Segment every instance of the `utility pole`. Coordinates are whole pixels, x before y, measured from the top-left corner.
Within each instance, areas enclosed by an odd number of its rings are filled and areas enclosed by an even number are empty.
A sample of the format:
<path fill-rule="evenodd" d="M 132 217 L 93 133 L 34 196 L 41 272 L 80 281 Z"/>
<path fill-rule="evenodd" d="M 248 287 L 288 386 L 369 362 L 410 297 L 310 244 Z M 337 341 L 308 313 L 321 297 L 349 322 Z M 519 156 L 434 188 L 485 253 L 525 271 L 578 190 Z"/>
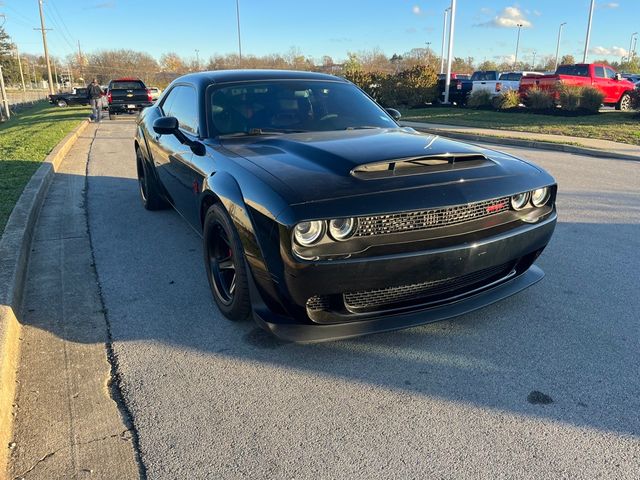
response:
<path fill-rule="evenodd" d="M 5 116 L 8 121 L 10 118 L 10 113 L 7 95 L 5 88 L 2 66 L 0 64 L 0 93 L 2 96 L 2 101 L 3 103 Z"/>
<path fill-rule="evenodd" d="M 20 59 L 19 49 L 17 45 L 16 43 L 15 48 L 19 67 L 19 71 L 21 79 L 21 83 L 23 92 L 26 92 L 26 88 L 24 78 L 22 66 L 21 57 Z"/>
<path fill-rule="evenodd" d="M 445 97 L 443 103 L 448 104 L 449 102 L 449 92 L 451 77 L 452 58 L 453 52 L 454 30 L 455 25 L 456 5 L 456 0 L 451 0 L 451 8 L 450 6 L 451 14 L 449 28 L 448 52 L 447 55 L 447 70 L 445 80 Z"/>
<path fill-rule="evenodd" d="M 516 48 L 515 53 L 514 66 L 514 70 L 517 69 L 518 54 L 519 46 L 520 35 L 523 24 L 517 24 L 518 29 L 517 38 Z"/>
<path fill-rule="evenodd" d="M 84 62 L 80 44 L 80 41 L 78 39 L 78 52 L 79 58 L 78 56 L 78 61 L 80 68 L 81 77 L 85 82 L 83 83 L 87 83 L 85 78 L 84 77 L 84 71 L 83 66 Z"/>
<path fill-rule="evenodd" d="M 57 70 L 57 66 L 55 60 L 53 63 L 54 67 L 54 71 L 56 86 L 57 91 L 60 91 L 59 76 L 58 78 Z"/>
<path fill-rule="evenodd" d="M 586 35 L 584 51 L 582 63 L 587 63 L 587 58 L 590 40 L 591 31 L 593 15 L 595 4 L 595 0 L 591 0 L 587 31 Z"/>
<path fill-rule="evenodd" d="M 634 39 L 633 45 L 631 51 L 631 57 L 633 58 L 635 56 L 636 48 L 638 38 L 637 34 L 636 37 Z"/>
<path fill-rule="evenodd" d="M 37 79 L 35 65 L 36 67 L 35 62 L 33 65 L 32 63 L 33 76 L 34 84 L 34 88 L 37 88 Z"/>
<path fill-rule="evenodd" d="M 237 20 L 238 39 L 239 57 L 240 62 L 242 59 L 241 35 L 240 21 L 239 0 L 236 0 Z"/>
<path fill-rule="evenodd" d="M 531 52 L 533 53 L 532 69 L 535 70 L 535 63 L 536 55 L 536 51 Z"/>
<path fill-rule="evenodd" d="M 444 74 L 445 50 L 446 41 L 447 23 L 447 18 L 450 8 L 448 8 L 444 10 L 444 18 L 442 38 L 441 57 L 440 74 Z"/>
<path fill-rule="evenodd" d="M 568 23 L 564 22 L 560 24 L 558 33 L 557 44 L 556 52 L 555 57 L 555 69 L 553 70 L 557 70 L 558 66 L 559 50 L 561 38 L 562 31 L 563 27 Z"/>
<path fill-rule="evenodd" d="M 54 94 L 53 86 L 53 82 L 50 61 L 48 51 L 46 36 L 46 31 L 43 10 L 43 0 L 38 0 L 40 18 L 41 22 L 41 28 L 36 28 L 33 30 L 41 30 L 43 39 L 43 43 L 45 59 L 47 68 L 48 79 L 49 93 Z"/>

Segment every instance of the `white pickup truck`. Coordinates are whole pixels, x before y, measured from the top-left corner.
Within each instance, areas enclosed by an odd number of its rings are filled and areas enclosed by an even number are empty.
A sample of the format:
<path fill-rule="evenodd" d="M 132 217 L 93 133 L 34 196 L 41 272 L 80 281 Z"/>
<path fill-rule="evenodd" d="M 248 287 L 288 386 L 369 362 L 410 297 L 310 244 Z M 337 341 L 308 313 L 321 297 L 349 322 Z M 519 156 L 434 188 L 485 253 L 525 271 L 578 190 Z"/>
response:
<path fill-rule="evenodd" d="M 524 71 L 520 72 L 509 72 L 501 73 L 498 80 L 481 80 L 473 81 L 471 93 L 478 91 L 485 90 L 490 92 L 492 96 L 496 96 L 505 91 L 512 90 L 518 90 L 520 85 L 520 81 L 522 77 L 537 76 L 542 76 L 544 73 L 528 71 Z"/>

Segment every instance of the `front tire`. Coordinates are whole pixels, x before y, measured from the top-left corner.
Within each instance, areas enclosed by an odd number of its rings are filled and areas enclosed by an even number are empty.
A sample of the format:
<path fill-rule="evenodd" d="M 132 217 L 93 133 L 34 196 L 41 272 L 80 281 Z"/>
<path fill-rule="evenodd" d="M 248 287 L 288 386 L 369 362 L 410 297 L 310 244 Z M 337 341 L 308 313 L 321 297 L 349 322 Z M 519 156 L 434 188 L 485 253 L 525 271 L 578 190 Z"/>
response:
<path fill-rule="evenodd" d="M 251 312 L 247 270 L 243 248 L 236 230 L 228 214 L 220 204 L 214 204 L 208 211 L 205 217 L 203 229 L 203 244 L 205 267 L 213 298 L 223 315 L 228 319 L 234 321 L 239 321 L 247 319 Z"/>
<path fill-rule="evenodd" d="M 631 106 L 632 102 L 630 94 L 626 93 L 624 93 L 615 107 L 616 110 L 626 111 L 631 110 Z"/>
<path fill-rule="evenodd" d="M 61 108 L 64 108 L 68 106 L 68 103 L 64 100 L 61 99 L 57 101 L 57 106 Z"/>
<path fill-rule="evenodd" d="M 155 178 L 150 171 L 150 169 L 140 150 L 141 149 L 136 149 L 136 158 L 138 178 L 139 190 L 144 207 L 148 210 L 152 211 L 165 209 L 169 206 L 166 201 L 160 194 L 160 188 Z"/>

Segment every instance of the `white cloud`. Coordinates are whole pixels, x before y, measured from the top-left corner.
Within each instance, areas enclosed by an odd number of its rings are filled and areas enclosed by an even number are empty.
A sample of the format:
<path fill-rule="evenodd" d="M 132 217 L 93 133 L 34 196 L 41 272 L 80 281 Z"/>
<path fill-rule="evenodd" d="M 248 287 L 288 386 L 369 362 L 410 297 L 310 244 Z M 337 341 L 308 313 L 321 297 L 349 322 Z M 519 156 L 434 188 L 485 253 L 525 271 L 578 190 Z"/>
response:
<path fill-rule="evenodd" d="M 628 55 L 628 51 L 621 47 L 615 46 L 608 48 L 600 46 L 597 46 L 590 49 L 589 52 L 594 55 L 607 56 L 623 57 Z"/>
<path fill-rule="evenodd" d="M 421 15 L 422 13 L 422 11 L 420 7 L 421 6 L 415 5 L 412 8 L 412 10 L 413 14 L 417 15 Z"/>
<path fill-rule="evenodd" d="M 608 9 L 615 9 L 619 7 L 619 3 L 615 2 L 606 2 L 608 3 L 603 3 L 598 5 L 598 7 Z"/>
<path fill-rule="evenodd" d="M 525 28 L 529 28 L 533 26 L 532 22 L 527 19 L 523 11 L 519 8 L 515 6 L 510 6 L 505 8 L 495 17 L 491 20 L 487 22 L 476 25 L 478 26 L 482 26 L 504 28 L 509 28 L 516 27 L 519 23 Z"/>
<path fill-rule="evenodd" d="M 501 63 L 507 63 L 511 64 L 515 62 L 515 54 L 511 54 L 509 55 L 497 55 L 493 56 L 493 58 Z"/>

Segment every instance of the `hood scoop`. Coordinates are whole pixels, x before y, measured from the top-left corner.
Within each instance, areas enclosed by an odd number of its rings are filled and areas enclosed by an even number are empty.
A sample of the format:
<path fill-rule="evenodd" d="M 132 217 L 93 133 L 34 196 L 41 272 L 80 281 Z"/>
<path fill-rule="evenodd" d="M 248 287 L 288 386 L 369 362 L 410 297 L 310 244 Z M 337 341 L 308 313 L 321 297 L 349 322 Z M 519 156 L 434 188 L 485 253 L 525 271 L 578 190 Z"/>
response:
<path fill-rule="evenodd" d="M 495 163 L 483 155 L 476 153 L 445 153 L 440 154 L 391 160 L 360 165 L 351 171 L 351 175 L 360 179 L 367 180 L 389 178 L 403 176 L 426 174 L 447 171 L 490 166 Z"/>

